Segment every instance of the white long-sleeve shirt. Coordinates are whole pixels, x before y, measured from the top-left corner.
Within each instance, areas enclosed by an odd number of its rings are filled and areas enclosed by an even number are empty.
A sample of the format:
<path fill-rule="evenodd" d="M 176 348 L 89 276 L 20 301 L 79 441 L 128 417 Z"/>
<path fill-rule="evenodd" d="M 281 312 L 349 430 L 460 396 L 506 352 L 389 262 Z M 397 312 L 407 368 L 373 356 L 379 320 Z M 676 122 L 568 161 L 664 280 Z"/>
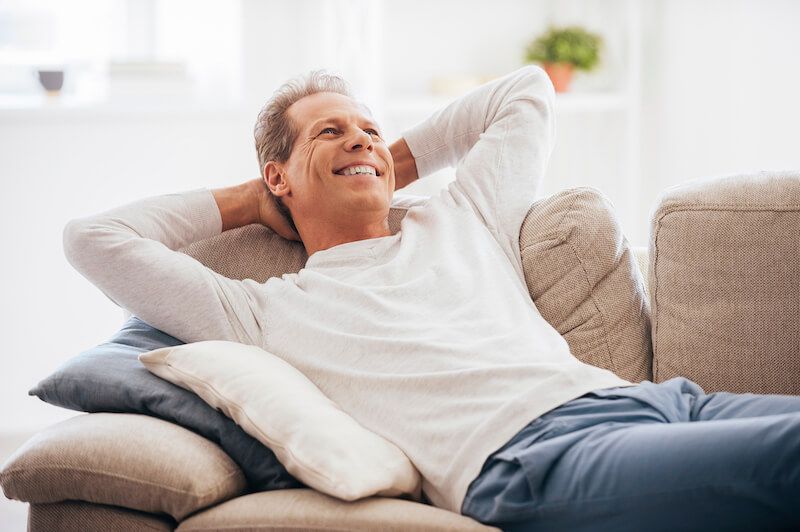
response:
<path fill-rule="evenodd" d="M 608 371 L 577 361 L 558 332 L 543 319 L 526 291 L 519 248 L 519 231 L 547 166 L 554 138 L 553 87 L 540 67 L 525 67 L 468 93 L 404 134 L 421 178 L 447 165 L 456 166 L 456 180 L 438 196 L 408 211 L 396 235 L 341 244 L 313 254 L 300 272 L 260 282 L 227 279 L 175 249 L 221 233 L 221 217 L 211 191 L 202 189 L 146 199 L 69 223 L 65 230 L 65 251 L 70 263 L 114 301 L 152 325 L 187 342 L 220 339 L 257 345 L 291 363 L 362 425 L 401 447 L 423 476 L 423 490 L 433 504 L 458 513 L 470 482 L 478 475 L 485 459 L 537 416 L 597 388 L 634 385 Z"/>

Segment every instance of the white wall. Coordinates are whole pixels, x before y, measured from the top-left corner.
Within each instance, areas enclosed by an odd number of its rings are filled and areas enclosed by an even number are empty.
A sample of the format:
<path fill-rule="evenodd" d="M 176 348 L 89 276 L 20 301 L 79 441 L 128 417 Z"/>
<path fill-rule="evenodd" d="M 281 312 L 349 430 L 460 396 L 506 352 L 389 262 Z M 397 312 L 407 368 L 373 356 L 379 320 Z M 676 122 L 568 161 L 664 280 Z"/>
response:
<path fill-rule="evenodd" d="M 0 319 L 4 358 L 0 378 L 0 432 L 35 429 L 71 414 L 27 396 L 27 390 L 70 356 L 107 338 L 121 324 L 122 312 L 67 265 L 61 251 L 61 231 L 67 220 L 148 195 L 238 183 L 257 175 L 251 132 L 255 115 L 262 102 L 285 78 L 321 65 L 363 71 L 366 67 L 328 57 L 326 63 L 315 55 L 325 44 L 319 37 L 323 4 L 314 0 L 267 2 L 244 0 L 242 26 L 244 99 L 233 108 L 173 111 L 0 111 L 0 184 L 2 191 L 0 242 L 3 250 Z M 800 69 L 798 64 L 800 3 L 788 1 L 650 0 L 643 3 L 641 174 L 638 222 L 630 231 L 641 245 L 646 237 L 647 211 L 662 188 L 693 177 L 763 168 L 800 168 L 796 126 L 800 121 Z M 599 26 L 604 11 L 617 30 L 621 2 L 569 2 L 563 3 L 502 0 L 498 2 L 417 1 L 406 4 L 384 2 L 380 15 L 387 24 L 378 46 L 384 59 L 384 101 L 368 102 L 379 108 L 389 99 L 425 92 L 433 75 L 445 74 L 501 74 L 517 67 L 524 36 L 537 34 L 548 20 L 565 21 L 574 15 Z M 618 145 L 626 127 L 618 113 L 571 113 L 560 117 L 558 146 L 554 154 L 547 191 L 585 183 L 601 187 L 617 204 L 625 201 L 624 185 L 619 179 L 626 163 Z M 614 78 L 600 72 L 599 78 L 579 77 L 575 88 L 603 88 Z"/>
<path fill-rule="evenodd" d="M 0 126 L 0 177 L 3 199 L 0 220 L 3 254 L 2 274 L 3 296 L 0 308 L 4 356 L 0 392 L 0 430 L 26 430 L 64 417 L 68 413 L 27 396 L 27 390 L 67 358 L 108 338 L 122 324 L 122 311 L 70 267 L 62 255 L 61 230 L 69 219 L 103 210 L 141 196 L 202 187 L 215 187 L 240 182 L 252 177 L 257 170 L 250 136 L 251 117 L 210 112 L 204 116 L 121 112 L 90 115 L 69 113 L 56 119 L 26 114 L 19 118 L 3 117 Z"/>
<path fill-rule="evenodd" d="M 765 169 L 800 169 L 800 136 L 796 130 L 800 119 L 800 33 L 796 30 L 800 17 L 800 3 L 789 0 L 703 0 L 661 0 L 654 4 L 645 28 L 645 70 L 643 76 L 642 178 L 645 185 L 643 200 L 650 205 L 664 188 L 692 178 Z"/>

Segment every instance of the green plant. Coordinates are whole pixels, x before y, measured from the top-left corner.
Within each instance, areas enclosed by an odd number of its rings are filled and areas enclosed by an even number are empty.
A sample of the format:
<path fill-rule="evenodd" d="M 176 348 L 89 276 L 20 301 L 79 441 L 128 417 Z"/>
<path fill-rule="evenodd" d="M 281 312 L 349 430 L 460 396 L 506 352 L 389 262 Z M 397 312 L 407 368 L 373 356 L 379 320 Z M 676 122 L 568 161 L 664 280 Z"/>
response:
<path fill-rule="evenodd" d="M 536 39 L 527 46 L 525 57 L 527 62 L 545 62 L 552 63 L 563 62 L 572 64 L 576 69 L 589 71 L 596 66 L 599 60 L 599 51 L 602 44 L 602 39 L 599 35 L 591 33 L 577 26 L 559 28 L 550 27 L 547 32 Z"/>

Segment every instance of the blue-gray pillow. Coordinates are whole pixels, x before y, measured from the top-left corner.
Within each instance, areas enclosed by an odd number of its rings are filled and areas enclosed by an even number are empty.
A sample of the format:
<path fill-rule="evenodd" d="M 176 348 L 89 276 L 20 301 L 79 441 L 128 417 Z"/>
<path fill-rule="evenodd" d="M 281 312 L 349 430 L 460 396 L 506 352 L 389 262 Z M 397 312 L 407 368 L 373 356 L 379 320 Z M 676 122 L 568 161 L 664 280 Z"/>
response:
<path fill-rule="evenodd" d="M 246 433 L 230 419 L 206 403 L 196 395 L 150 373 L 138 360 L 138 354 L 163 347 L 179 345 L 185 343 L 132 316 L 109 341 L 81 353 L 68 361 L 28 392 L 46 402 L 69 409 L 87 412 L 110 412 L 146 414 L 172 422 L 195 432 L 218 444 L 240 467 L 247 478 L 252 491 L 306 487 L 287 472 L 271 450 Z"/>

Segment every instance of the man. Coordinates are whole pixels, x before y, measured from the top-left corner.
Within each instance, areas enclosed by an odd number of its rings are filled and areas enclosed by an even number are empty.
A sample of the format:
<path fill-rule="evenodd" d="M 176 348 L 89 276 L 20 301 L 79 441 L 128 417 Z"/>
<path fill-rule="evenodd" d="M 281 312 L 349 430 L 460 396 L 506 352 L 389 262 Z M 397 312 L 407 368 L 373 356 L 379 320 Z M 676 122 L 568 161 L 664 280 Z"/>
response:
<path fill-rule="evenodd" d="M 388 146 L 368 110 L 350 97 L 342 80 L 318 74 L 284 85 L 265 106 L 256 125 L 256 145 L 263 178 L 235 187 L 210 191 L 203 189 L 147 199 L 67 224 L 64 249 L 71 263 L 113 300 L 156 327 L 187 342 L 220 339 L 257 345 L 289 361 L 362 425 L 399 446 L 422 474 L 424 493 L 434 505 L 511 529 L 614 529 L 781 526 L 800 523 L 800 397 L 708 394 L 686 379 L 637 385 L 573 358 L 565 341 L 540 315 L 526 290 L 518 245 L 519 231 L 545 170 L 554 139 L 553 86 L 539 67 L 526 67 L 476 89 L 440 111 Z M 310 258 L 302 271 L 264 282 L 228 280 L 174 249 L 256 221 L 303 242 Z M 397 234 L 390 234 L 387 218 L 394 189 L 449 165 L 457 167 L 455 182 L 435 198 L 408 211 Z M 707 423 L 675 423 L 716 419 Z"/>

